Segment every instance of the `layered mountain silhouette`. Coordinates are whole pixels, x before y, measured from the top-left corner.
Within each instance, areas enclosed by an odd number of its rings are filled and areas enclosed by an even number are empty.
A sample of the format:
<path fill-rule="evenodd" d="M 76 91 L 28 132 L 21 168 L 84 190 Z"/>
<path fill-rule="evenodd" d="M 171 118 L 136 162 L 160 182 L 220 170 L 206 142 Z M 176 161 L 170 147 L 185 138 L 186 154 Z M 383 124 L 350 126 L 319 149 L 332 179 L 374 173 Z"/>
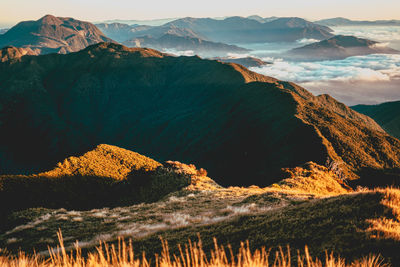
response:
<path fill-rule="evenodd" d="M 153 26 L 123 25 L 114 24 L 112 25 L 98 24 L 101 30 L 105 32 L 108 36 L 118 41 L 123 42 L 130 39 L 146 36 L 154 38 L 158 38 L 166 34 L 171 34 L 184 37 L 186 36 L 199 38 L 209 41 L 226 43 L 230 44 L 235 43 L 276 42 L 281 42 L 283 41 L 290 42 L 305 38 L 321 40 L 332 37 L 332 30 L 326 26 L 318 25 L 300 18 L 269 18 L 253 17 L 249 18 L 239 17 L 229 17 L 224 19 L 200 18 L 189 18 L 177 19 L 160 26 Z"/>
<path fill-rule="evenodd" d="M 190 29 L 199 34 L 203 35 L 209 40 L 227 43 L 251 43 L 274 42 L 291 42 L 305 38 L 321 40 L 332 37 L 332 30 L 328 27 L 312 23 L 303 19 L 294 17 L 288 18 L 278 18 L 263 23 L 254 19 L 239 17 L 229 17 L 223 20 L 219 20 L 208 18 L 186 18 L 175 20 L 164 25 Z"/>
<path fill-rule="evenodd" d="M 123 42 L 131 38 L 132 38 L 134 32 L 137 31 L 144 31 L 152 28 L 152 26 L 142 25 L 131 25 L 120 23 L 100 23 L 94 25 L 99 28 L 106 36 L 114 40 L 119 42 Z"/>
<path fill-rule="evenodd" d="M 288 52 L 291 59 L 304 60 L 324 60 L 343 59 L 347 57 L 372 54 L 398 54 L 400 51 L 385 46 L 385 45 L 378 42 L 353 36 L 338 35 L 328 39 L 298 48 L 293 49 Z"/>
<path fill-rule="evenodd" d="M 129 47 L 146 47 L 155 49 L 159 50 L 192 51 L 196 54 L 207 57 L 208 56 L 218 55 L 232 53 L 244 53 L 250 50 L 234 45 L 230 45 L 222 43 L 218 43 L 204 40 L 196 37 L 184 36 L 180 36 L 173 34 L 166 34 L 158 38 L 147 37 L 137 38 L 132 39 L 125 42 L 123 44 Z"/>
<path fill-rule="evenodd" d="M 388 102 L 377 105 L 360 105 L 351 107 L 355 110 L 372 118 L 387 132 L 395 137 L 400 139 L 400 101 L 396 101 L 392 102 Z"/>
<path fill-rule="evenodd" d="M 316 97 L 297 85 L 254 73 L 239 65 L 201 59 L 197 57 L 173 57 L 151 49 L 129 48 L 114 43 L 101 43 L 76 53 L 64 55 L 54 54 L 39 56 L 26 56 L 14 61 L 0 62 L 0 168 L 3 174 L 17 173 L 22 174 L 35 173 L 47 170 L 66 157 L 81 154 L 103 142 L 134 150 L 160 161 L 172 159 L 192 163 L 205 168 L 216 181 L 223 184 L 254 184 L 265 185 L 274 182 L 282 167 L 298 166 L 310 160 L 339 171 L 343 177 L 356 178 L 359 172 L 372 168 L 378 170 L 396 169 L 400 166 L 400 141 L 388 135 L 372 119 L 356 112 L 326 95 Z"/>
<path fill-rule="evenodd" d="M 315 21 L 315 23 L 331 27 L 338 26 L 399 26 L 400 24 L 400 20 L 379 20 L 371 21 L 351 20 L 346 18 L 340 17 L 335 18 L 326 19 Z"/>
<path fill-rule="evenodd" d="M 33 51 L 37 54 L 58 53 L 62 53 L 62 54 L 81 50 L 90 45 L 102 42 L 112 42 L 112 40 L 105 36 L 97 27 L 90 23 L 69 18 L 55 17 L 51 15 L 47 15 L 36 21 L 26 21 L 18 23 L 4 34 L 0 35 L 0 48 L 7 46 L 12 46 L 31 49 Z"/>
<path fill-rule="evenodd" d="M 269 22 L 273 20 L 278 19 L 278 17 L 266 17 L 266 18 L 256 15 L 252 15 L 247 17 L 248 19 L 252 19 L 262 23 Z"/>
<path fill-rule="evenodd" d="M 142 37 L 153 38 L 157 39 L 165 35 L 173 35 L 181 37 L 189 37 L 194 38 L 205 39 L 205 37 L 198 33 L 188 28 L 177 27 L 173 25 L 152 26 L 142 25 L 113 24 L 97 24 L 98 27 L 106 34 L 115 40 L 121 42 L 125 42 L 133 39 Z"/>

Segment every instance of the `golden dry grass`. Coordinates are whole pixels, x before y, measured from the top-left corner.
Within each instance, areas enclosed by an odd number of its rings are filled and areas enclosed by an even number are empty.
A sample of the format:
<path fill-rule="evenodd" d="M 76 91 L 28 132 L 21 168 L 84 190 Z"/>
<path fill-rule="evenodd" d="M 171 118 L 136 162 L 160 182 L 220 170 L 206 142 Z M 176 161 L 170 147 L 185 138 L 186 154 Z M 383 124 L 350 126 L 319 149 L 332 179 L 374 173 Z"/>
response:
<path fill-rule="evenodd" d="M 375 238 L 383 238 L 388 239 L 400 240 L 400 190 L 393 188 L 385 188 L 383 189 L 376 189 L 373 191 L 377 192 L 382 193 L 384 196 L 381 203 L 384 207 L 391 211 L 393 218 L 382 218 L 367 220 L 372 225 L 366 231 L 371 232 L 371 236 Z"/>
<path fill-rule="evenodd" d="M 234 267 L 238 266 L 249 267 L 288 267 L 292 266 L 305 267 L 379 267 L 388 266 L 380 256 L 371 255 L 349 263 L 344 259 L 334 255 L 334 253 L 327 253 L 324 259 L 312 258 L 307 247 L 302 251 L 298 251 L 296 255 L 291 255 L 289 247 L 285 249 L 281 247 L 273 253 L 271 249 L 263 247 L 254 251 L 251 250 L 248 242 L 241 242 L 238 253 L 235 255 L 230 247 L 219 246 L 215 238 L 214 241 L 214 248 L 207 255 L 203 249 L 201 241 L 193 242 L 189 241 L 184 247 L 179 246 L 179 254 L 170 254 L 169 247 L 167 241 L 161 240 L 162 244 L 162 251 L 160 256 L 156 254 L 153 258 L 147 257 L 143 252 L 140 256 L 135 255 L 133 248 L 131 243 L 120 240 L 117 246 L 101 243 L 95 250 L 84 257 L 79 247 L 77 245 L 74 251 L 69 252 L 65 249 L 61 232 L 58 233 L 60 246 L 55 249 L 49 248 L 49 257 L 46 259 L 37 255 L 29 256 L 22 252 L 17 256 L 0 256 L 0 266 L 9 267 L 66 267 L 101 266 L 148 267 L 152 266 L 163 267 L 209 267 L 207 266 L 220 267 L 227 266 Z"/>
<path fill-rule="evenodd" d="M 312 162 L 309 162 L 300 167 L 290 168 L 283 169 L 287 177 L 279 182 L 267 187 L 262 188 L 257 186 L 243 187 L 233 186 L 227 187 L 223 187 L 219 185 L 213 180 L 205 175 L 201 175 L 194 165 L 188 165 L 178 162 L 169 161 L 168 164 L 173 164 L 174 168 L 192 176 L 191 183 L 186 189 L 192 191 L 210 191 L 214 192 L 216 196 L 224 198 L 229 197 L 249 196 L 253 195 L 264 194 L 270 192 L 284 193 L 290 195 L 302 197 L 306 196 L 323 197 L 331 197 L 352 192 L 352 189 L 345 185 L 339 177 L 332 171 L 325 167 Z"/>
<path fill-rule="evenodd" d="M 97 146 L 94 150 L 90 151 L 79 157 L 70 157 L 66 159 L 61 163 L 59 163 L 53 170 L 39 174 L 37 176 L 50 177 L 58 177 L 74 175 L 87 176 L 110 177 L 119 180 L 124 180 L 132 170 L 144 169 L 145 170 L 153 170 L 162 165 L 161 164 L 152 159 L 134 152 L 111 145 L 102 144 Z"/>

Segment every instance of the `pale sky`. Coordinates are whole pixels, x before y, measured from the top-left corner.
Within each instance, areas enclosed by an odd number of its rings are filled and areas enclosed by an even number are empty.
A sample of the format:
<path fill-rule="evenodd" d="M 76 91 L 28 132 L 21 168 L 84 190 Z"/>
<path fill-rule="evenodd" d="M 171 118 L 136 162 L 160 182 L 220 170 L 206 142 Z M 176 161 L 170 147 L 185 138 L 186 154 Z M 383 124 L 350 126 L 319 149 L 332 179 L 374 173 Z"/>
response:
<path fill-rule="evenodd" d="M 56 16 L 73 17 L 77 19 L 89 21 L 97 21 L 113 19 L 133 19 L 138 20 L 147 19 L 183 17 L 212 17 L 235 16 L 245 16 L 257 14 L 264 17 L 275 16 L 296 16 L 311 20 L 341 16 L 353 19 L 400 19 L 400 0 L 394 0 L 244 0 L 240 1 L 234 0 L 146 0 L 139 1 L 133 0 L 0 0 L 0 26 L 9 26 L 23 20 L 35 20 L 46 14 L 51 14 Z"/>

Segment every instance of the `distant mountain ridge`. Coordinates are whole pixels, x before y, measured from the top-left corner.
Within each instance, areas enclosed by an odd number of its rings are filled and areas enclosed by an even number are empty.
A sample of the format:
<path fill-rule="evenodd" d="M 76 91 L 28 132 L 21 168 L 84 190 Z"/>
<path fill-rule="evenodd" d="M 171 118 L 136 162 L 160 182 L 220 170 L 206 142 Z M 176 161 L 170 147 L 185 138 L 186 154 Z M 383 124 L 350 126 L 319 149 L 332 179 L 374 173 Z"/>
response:
<path fill-rule="evenodd" d="M 187 36 L 180 36 L 173 34 L 168 33 L 158 38 L 146 37 L 136 38 L 123 42 L 123 44 L 129 47 L 146 47 L 163 51 L 169 49 L 175 51 L 190 51 L 198 55 L 206 57 L 217 55 L 232 53 L 245 53 L 250 51 L 250 50 L 234 45 L 230 45 L 222 43 L 218 43 L 204 40 L 199 38 Z"/>
<path fill-rule="evenodd" d="M 209 18 L 183 18 L 164 24 L 169 26 L 173 25 L 182 28 L 188 28 L 207 37 L 207 39 L 220 42 L 231 43 L 280 42 L 283 41 L 290 42 L 305 38 L 322 40 L 332 36 L 330 28 L 312 23 L 300 18 L 278 18 L 262 23 L 256 20 L 242 17 L 229 17 L 222 20 L 217 20 Z"/>
<path fill-rule="evenodd" d="M 329 26 L 327 27 L 342 26 L 399 26 L 400 24 L 400 20 L 377 20 L 373 21 L 363 20 L 352 20 L 345 18 L 341 17 L 337 17 L 337 18 L 326 19 L 315 21 L 315 23 L 322 25 Z"/>
<path fill-rule="evenodd" d="M 36 21 L 27 21 L 21 22 L 7 31 L 5 34 L 0 35 L 0 48 L 7 46 L 13 46 L 23 48 L 28 48 L 32 50 L 37 54 L 58 53 L 62 53 L 75 52 L 85 48 L 90 45 L 102 42 L 112 42 L 112 40 L 105 36 L 97 27 L 90 23 L 77 20 L 70 18 L 55 17 L 51 15 L 47 15 Z"/>
<path fill-rule="evenodd" d="M 399 139 L 400 139 L 400 101 L 395 101 L 391 102 L 387 102 L 376 105 L 357 105 L 352 107 L 353 109 L 374 119 L 384 129 L 390 134 Z"/>
<path fill-rule="evenodd" d="M 400 51 L 387 47 L 378 42 L 353 36 L 338 35 L 328 39 L 290 50 L 289 54 L 292 59 L 303 60 L 322 60 L 343 59 L 347 57 L 372 54 L 398 54 Z"/>
<path fill-rule="evenodd" d="M 197 57 L 173 57 L 151 49 L 129 48 L 111 43 L 101 43 L 87 48 L 79 52 L 62 55 L 55 54 L 33 57 L 23 57 L 19 60 L 0 63 L 0 104 L 2 116 L 0 120 L 0 169 L 5 173 L 30 173 L 48 169 L 64 158 L 90 150 L 96 144 L 107 143 L 134 150 L 162 161 L 171 159 L 193 163 L 207 169 L 217 182 L 227 185 L 271 184 L 284 167 L 297 166 L 308 161 L 337 168 L 343 177 L 356 178 L 358 172 L 370 168 L 378 170 L 394 169 L 400 166 L 400 141 L 388 135 L 371 119 L 354 111 L 326 95 L 316 97 L 297 85 L 254 73 L 239 65 L 201 59 Z"/>

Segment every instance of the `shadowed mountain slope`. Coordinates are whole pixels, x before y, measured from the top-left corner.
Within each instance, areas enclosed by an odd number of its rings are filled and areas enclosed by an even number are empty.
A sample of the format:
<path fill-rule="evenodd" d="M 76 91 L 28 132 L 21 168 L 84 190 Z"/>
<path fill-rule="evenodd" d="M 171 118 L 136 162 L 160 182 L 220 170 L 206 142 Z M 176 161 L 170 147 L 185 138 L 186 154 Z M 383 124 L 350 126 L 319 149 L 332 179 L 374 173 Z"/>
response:
<path fill-rule="evenodd" d="M 65 53 L 77 51 L 85 48 L 90 45 L 102 42 L 111 42 L 112 40 L 106 37 L 97 27 L 90 23 L 69 18 L 55 17 L 51 15 L 47 15 L 36 21 L 26 21 L 18 23 L 4 34 L 0 36 L 0 47 L 9 46 L 28 48 L 32 49 L 36 54 L 59 53 Z"/>
<path fill-rule="evenodd" d="M 347 57 L 374 54 L 398 54 L 400 51 L 388 47 L 378 42 L 351 36 L 338 35 L 326 40 L 314 43 L 298 48 L 293 49 L 289 51 L 290 59 L 311 60 L 322 60 L 343 59 Z"/>
<path fill-rule="evenodd" d="M 400 101 L 396 101 L 392 102 L 388 102 L 377 105 L 360 105 L 351 107 L 355 110 L 372 118 L 386 131 L 393 136 L 400 139 Z"/>
<path fill-rule="evenodd" d="M 366 168 L 374 168 L 378 170 L 400 167 L 400 142 L 386 134 L 373 120 L 352 110 L 328 96 L 316 97 L 297 85 L 254 73 L 239 65 L 201 59 L 197 57 L 173 57 L 150 49 L 130 48 L 110 43 L 101 43 L 79 52 L 65 55 L 26 56 L 15 62 L 0 63 L 0 167 L 3 173 L 36 173 L 49 169 L 65 157 L 84 153 L 100 143 L 107 143 L 134 150 L 162 161 L 170 159 L 193 163 L 206 168 L 214 179 L 223 185 L 252 184 L 264 185 L 274 183 L 281 168 L 297 166 L 308 161 L 337 168 L 346 177 L 355 178 L 357 172 Z"/>

